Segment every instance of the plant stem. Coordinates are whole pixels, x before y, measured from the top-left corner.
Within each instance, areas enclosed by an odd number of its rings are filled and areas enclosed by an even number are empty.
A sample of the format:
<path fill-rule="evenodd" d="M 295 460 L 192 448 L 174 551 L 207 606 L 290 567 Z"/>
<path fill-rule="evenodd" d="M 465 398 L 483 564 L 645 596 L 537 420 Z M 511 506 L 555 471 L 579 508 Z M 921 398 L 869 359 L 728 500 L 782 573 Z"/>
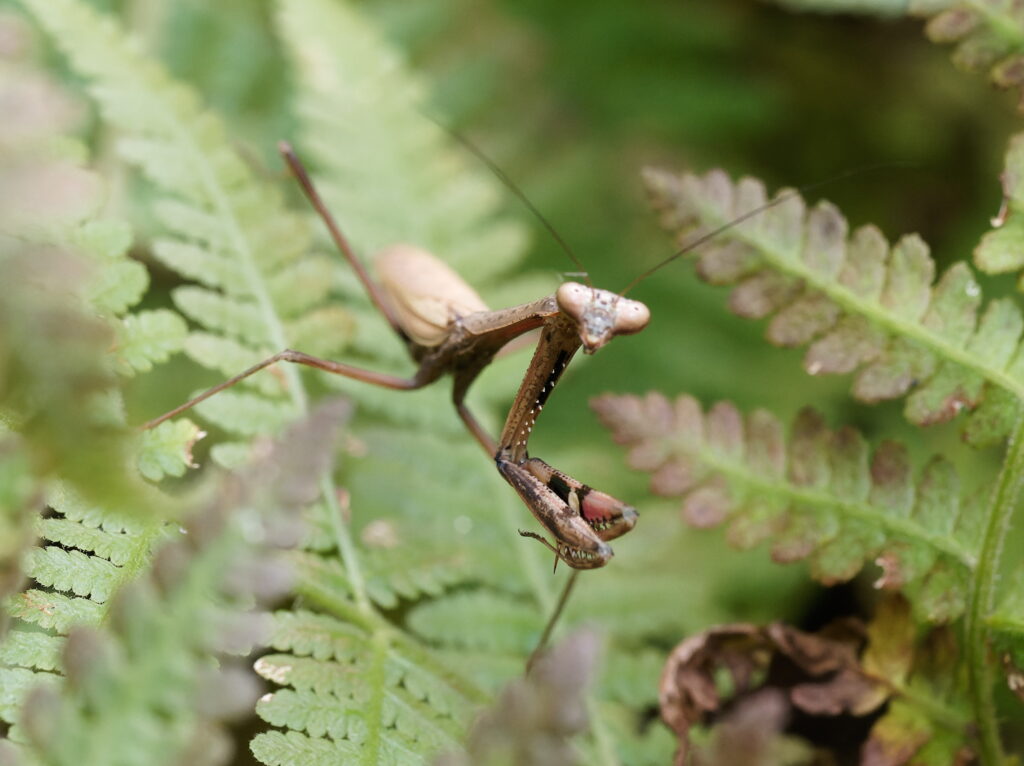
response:
<path fill-rule="evenodd" d="M 976 571 L 968 597 L 964 634 L 971 698 L 979 733 L 981 762 L 989 766 L 999 766 L 1006 761 L 999 734 L 998 718 L 993 693 L 994 681 L 992 664 L 989 659 L 988 632 L 985 620 L 995 606 L 996 589 L 1005 539 L 1013 513 L 1017 507 L 1024 478 L 1024 414 L 1018 418 L 1008 444 L 1006 457 L 990 502 Z"/>
<path fill-rule="evenodd" d="M 552 633 L 576 583 L 580 571 L 575 569 L 570 573 L 569 578 L 564 586 L 560 597 L 548 620 L 541 637 L 526 663 L 526 670 L 528 674 L 535 661 L 545 650 Z"/>

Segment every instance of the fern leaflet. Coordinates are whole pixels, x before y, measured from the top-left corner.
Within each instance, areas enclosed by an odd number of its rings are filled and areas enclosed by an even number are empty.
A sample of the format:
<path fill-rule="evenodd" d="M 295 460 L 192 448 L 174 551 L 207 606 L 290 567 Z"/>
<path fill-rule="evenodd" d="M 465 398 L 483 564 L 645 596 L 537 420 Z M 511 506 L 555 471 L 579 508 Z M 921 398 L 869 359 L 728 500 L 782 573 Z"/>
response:
<path fill-rule="evenodd" d="M 771 539 L 773 559 L 784 563 L 809 558 L 812 574 L 827 585 L 848 580 L 858 573 L 866 561 L 877 560 L 883 571 L 878 586 L 906 591 L 925 619 L 947 621 L 963 613 L 965 594 L 979 555 L 981 514 L 962 498 L 952 466 L 940 458 L 930 461 L 915 484 L 905 447 L 886 441 L 871 456 L 864 438 L 851 427 L 830 433 L 820 416 L 807 409 L 797 417 L 787 446 L 780 422 L 760 409 L 744 418 L 734 406 L 720 402 L 704 414 L 694 398 L 682 395 L 674 403 L 655 393 L 644 398 L 605 396 L 592 404 L 619 443 L 628 445 L 631 466 L 652 473 L 652 489 L 659 494 L 683 497 L 682 514 L 689 523 L 702 528 L 729 522 L 728 539 L 744 548 Z"/>
<path fill-rule="evenodd" d="M 697 265 L 701 277 L 714 284 L 736 284 L 729 305 L 738 315 L 754 319 L 772 316 L 767 329 L 768 340 L 783 346 L 810 345 L 803 364 L 810 374 L 856 372 L 852 394 L 862 401 L 875 402 L 909 394 L 904 412 L 911 422 L 922 425 L 948 421 L 964 410 L 973 410 L 964 434 L 973 444 L 991 444 L 1007 435 L 1024 392 L 1024 355 L 1020 344 L 1024 320 L 1012 299 L 992 300 L 978 319 L 982 291 L 963 262 L 949 268 L 933 287 L 934 266 L 925 243 L 913 234 L 890 246 L 875 226 L 863 226 L 848 236 L 846 221 L 832 205 L 823 202 L 807 212 L 800 196 L 782 191 L 785 201 L 731 230 L 702 252 Z M 650 170 L 645 175 L 655 206 L 662 211 L 665 225 L 684 237 L 696 226 L 712 229 L 766 202 L 763 184 L 747 177 L 735 183 L 718 170 L 702 177 Z"/>

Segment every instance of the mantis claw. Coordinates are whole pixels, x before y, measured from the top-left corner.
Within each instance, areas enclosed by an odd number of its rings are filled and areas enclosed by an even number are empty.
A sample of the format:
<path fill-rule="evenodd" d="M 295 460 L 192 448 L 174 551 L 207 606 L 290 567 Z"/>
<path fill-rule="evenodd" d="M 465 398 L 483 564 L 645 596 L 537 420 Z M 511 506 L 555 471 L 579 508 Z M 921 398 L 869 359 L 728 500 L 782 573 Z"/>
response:
<path fill-rule="evenodd" d="M 496 461 L 499 471 L 520 496 L 529 509 L 554 538 L 555 546 L 535 533 L 520 530 L 520 534 L 540 541 L 573 569 L 592 569 L 606 565 L 613 554 L 611 547 L 605 542 L 580 512 L 578 505 L 574 507 L 534 474 L 528 465 L 520 465 L 499 455 Z"/>

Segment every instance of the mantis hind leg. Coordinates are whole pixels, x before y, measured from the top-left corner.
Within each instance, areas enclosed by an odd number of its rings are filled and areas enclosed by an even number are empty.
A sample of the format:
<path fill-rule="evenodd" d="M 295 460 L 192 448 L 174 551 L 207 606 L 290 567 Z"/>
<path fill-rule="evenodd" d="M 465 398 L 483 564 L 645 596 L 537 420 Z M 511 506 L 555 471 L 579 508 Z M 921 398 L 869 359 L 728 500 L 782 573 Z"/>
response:
<path fill-rule="evenodd" d="M 422 366 L 413 377 L 408 379 L 365 369 L 309 355 L 302 352 L 286 349 L 256 364 L 239 374 L 207 390 L 166 413 L 144 424 L 141 430 L 148 430 L 173 417 L 189 409 L 225 389 L 235 385 L 244 379 L 280 361 L 296 363 L 395 390 L 415 390 L 432 382 L 438 376 Z"/>

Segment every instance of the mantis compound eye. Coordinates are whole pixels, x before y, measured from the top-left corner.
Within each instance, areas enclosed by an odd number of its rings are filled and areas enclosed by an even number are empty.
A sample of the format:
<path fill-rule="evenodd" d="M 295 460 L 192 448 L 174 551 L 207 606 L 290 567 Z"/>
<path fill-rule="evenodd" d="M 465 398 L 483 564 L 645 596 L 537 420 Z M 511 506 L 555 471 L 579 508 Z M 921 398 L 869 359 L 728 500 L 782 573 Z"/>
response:
<path fill-rule="evenodd" d="M 615 293 L 570 282 L 562 285 L 555 295 L 560 309 L 577 324 L 585 353 L 593 353 L 617 335 L 638 333 L 649 323 L 650 311 L 643 303 L 624 298 Z"/>

